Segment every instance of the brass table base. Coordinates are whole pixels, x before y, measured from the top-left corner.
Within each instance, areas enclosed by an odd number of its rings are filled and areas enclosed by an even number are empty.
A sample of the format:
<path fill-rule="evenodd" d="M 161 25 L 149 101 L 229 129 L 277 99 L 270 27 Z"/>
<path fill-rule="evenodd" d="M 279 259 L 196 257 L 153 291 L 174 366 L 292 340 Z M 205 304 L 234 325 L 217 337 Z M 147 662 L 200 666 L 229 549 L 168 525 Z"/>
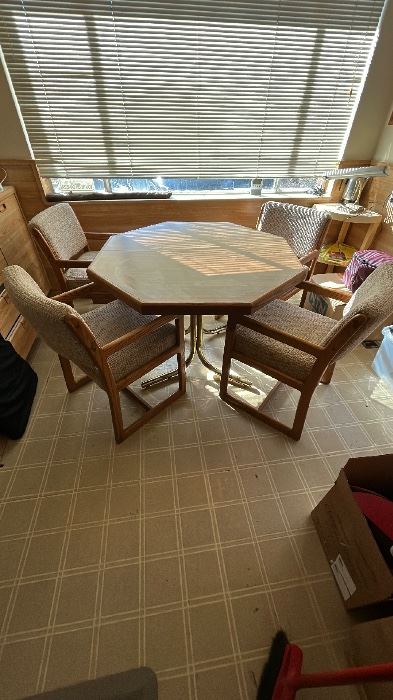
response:
<path fill-rule="evenodd" d="M 190 338 L 190 350 L 186 360 L 186 367 L 188 367 L 196 354 L 203 365 L 208 369 L 214 372 L 214 378 L 219 382 L 221 375 L 221 370 L 213 365 L 206 357 L 203 351 L 203 337 L 204 333 L 203 324 L 203 317 L 200 315 L 190 315 L 190 322 L 189 330 Z M 151 387 L 177 378 L 177 370 L 165 373 L 146 381 L 141 382 L 142 389 L 146 389 Z M 248 388 L 252 386 L 251 382 L 231 374 L 228 381 L 235 386 L 244 388 Z"/>

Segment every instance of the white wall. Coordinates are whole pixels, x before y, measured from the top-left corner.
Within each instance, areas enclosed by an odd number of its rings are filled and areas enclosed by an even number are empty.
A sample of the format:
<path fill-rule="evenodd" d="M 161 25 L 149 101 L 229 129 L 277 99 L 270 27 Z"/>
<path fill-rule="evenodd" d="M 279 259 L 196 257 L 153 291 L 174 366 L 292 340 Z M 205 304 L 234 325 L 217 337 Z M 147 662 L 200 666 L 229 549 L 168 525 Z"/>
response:
<path fill-rule="evenodd" d="M 0 121 L 2 137 L 0 140 L 0 157 L 2 160 L 13 159 L 20 159 L 24 160 L 33 158 L 29 141 L 11 83 L 1 47 L 0 48 L 0 93 L 1 97 L 0 108 Z"/>
<path fill-rule="evenodd" d="M 384 127 L 382 131 L 373 156 L 373 160 L 378 161 L 383 161 L 393 165 L 393 124 L 390 125 L 387 123 L 393 113 L 393 105 L 392 103 L 389 113 L 388 118 Z"/>
<path fill-rule="evenodd" d="M 365 79 L 363 91 L 358 103 L 349 132 L 347 142 L 342 155 L 342 160 L 370 160 L 374 157 L 381 134 L 390 115 L 390 110 L 393 99 L 393 0 L 386 0 L 384 9 L 379 28 L 379 35 L 372 60 L 369 67 L 368 73 Z"/>

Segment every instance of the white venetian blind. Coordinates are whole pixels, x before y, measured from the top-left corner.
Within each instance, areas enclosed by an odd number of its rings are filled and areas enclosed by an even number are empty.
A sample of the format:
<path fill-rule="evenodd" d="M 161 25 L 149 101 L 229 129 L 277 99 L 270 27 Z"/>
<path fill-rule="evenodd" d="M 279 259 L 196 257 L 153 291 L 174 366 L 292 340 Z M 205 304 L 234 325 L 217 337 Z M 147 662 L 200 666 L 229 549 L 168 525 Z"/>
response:
<path fill-rule="evenodd" d="M 43 176 L 225 177 L 314 176 L 335 165 L 379 21 L 384 0 L 12 0 L 2 0 L 0 39 L 40 172 Z"/>

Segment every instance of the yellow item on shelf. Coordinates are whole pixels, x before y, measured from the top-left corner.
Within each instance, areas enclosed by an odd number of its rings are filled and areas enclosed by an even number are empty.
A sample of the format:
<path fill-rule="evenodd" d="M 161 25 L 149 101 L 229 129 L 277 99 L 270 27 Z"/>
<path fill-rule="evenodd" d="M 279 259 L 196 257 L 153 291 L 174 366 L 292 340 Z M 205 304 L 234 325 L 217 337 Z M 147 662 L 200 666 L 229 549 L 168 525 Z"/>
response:
<path fill-rule="evenodd" d="M 342 243 L 335 242 L 335 243 L 327 245 L 322 247 L 319 254 L 318 261 L 329 265 L 333 265 L 345 267 L 348 265 L 353 255 L 356 251 L 356 248 Z"/>

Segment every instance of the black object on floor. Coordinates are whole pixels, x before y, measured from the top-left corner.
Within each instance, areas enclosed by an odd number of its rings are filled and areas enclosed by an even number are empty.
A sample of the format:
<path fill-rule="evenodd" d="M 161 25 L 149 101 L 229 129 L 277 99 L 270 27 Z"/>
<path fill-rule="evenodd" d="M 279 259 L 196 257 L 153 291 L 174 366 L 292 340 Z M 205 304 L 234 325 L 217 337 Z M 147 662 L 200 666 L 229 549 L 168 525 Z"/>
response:
<path fill-rule="evenodd" d="M 377 348 L 380 346 L 380 342 L 373 340 L 364 340 L 362 343 L 363 346 L 368 349 L 372 349 Z"/>
<path fill-rule="evenodd" d="M 11 439 L 19 439 L 23 434 L 27 425 L 37 386 L 37 375 L 25 360 L 18 355 L 11 344 L 0 335 L 0 433 Z"/>
<path fill-rule="evenodd" d="M 24 700 L 158 700 L 158 692 L 156 676 L 150 668 L 146 667 L 137 668 L 125 672 L 85 682 L 62 689 L 46 692 L 40 695 L 30 696 Z"/>

